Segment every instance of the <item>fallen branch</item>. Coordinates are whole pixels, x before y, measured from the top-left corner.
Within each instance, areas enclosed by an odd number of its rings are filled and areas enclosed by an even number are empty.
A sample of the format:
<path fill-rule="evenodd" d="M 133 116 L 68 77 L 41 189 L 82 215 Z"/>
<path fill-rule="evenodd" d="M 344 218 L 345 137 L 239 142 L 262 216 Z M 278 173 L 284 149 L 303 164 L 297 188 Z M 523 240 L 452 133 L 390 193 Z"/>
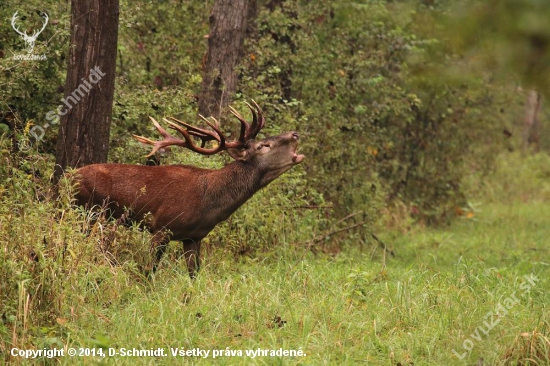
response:
<path fill-rule="evenodd" d="M 332 235 L 342 232 L 347 231 L 367 223 L 367 221 L 364 221 L 344 228 L 339 229 L 323 234 L 312 239 L 308 248 L 309 250 L 316 243 L 320 242 L 326 238 Z M 344 220 L 345 218 L 340 221 L 340 222 Z"/>

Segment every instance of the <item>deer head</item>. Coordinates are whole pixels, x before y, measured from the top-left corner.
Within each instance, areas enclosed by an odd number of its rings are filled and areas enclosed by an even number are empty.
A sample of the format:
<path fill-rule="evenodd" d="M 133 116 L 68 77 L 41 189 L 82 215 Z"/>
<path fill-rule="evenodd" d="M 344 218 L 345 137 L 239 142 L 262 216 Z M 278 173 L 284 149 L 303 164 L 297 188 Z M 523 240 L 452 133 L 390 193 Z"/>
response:
<path fill-rule="evenodd" d="M 266 124 L 262 111 L 256 102 L 252 100 L 252 104 L 246 103 L 250 110 L 253 118 L 250 125 L 244 117 L 230 106 L 230 112 L 242 123 L 238 139 L 233 141 L 226 141 L 226 137 L 220 129 L 218 121 L 212 117 L 213 123 L 200 114 L 200 118 L 213 130 L 208 130 L 193 126 L 172 117 L 162 119 L 167 124 L 182 135 L 185 139 L 176 138 L 163 129 L 157 121 L 150 116 L 151 121 L 162 136 L 164 140 L 154 141 L 144 137 L 133 135 L 134 138 L 142 143 L 152 145 L 153 149 L 147 157 L 154 155 L 157 151 L 166 149 L 170 146 L 180 146 L 204 155 L 211 155 L 226 150 L 232 158 L 238 161 L 256 166 L 260 170 L 265 172 L 265 176 L 260 185 L 264 186 L 293 166 L 300 163 L 305 157 L 296 153 L 299 137 L 295 131 L 257 141 L 256 137 Z M 210 141 L 217 141 L 217 146 L 210 148 L 205 148 L 206 143 Z M 191 135 L 202 140 L 201 147 L 195 144 Z"/>
<path fill-rule="evenodd" d="M 42 17 L 44 18 L 43 27 L 39 30 L 34 32 L 31 36 L 27 35 L 26 30 L 25 32 L 21 32 L 15 23 L 18 18 L 18 11 L 16 11 L 13 16 L 11 22 L 12 27 L 17 33 L 21 35 L 28 46 L 28 53 L 32 53 L 34 48 L 35 43 L 38 36 L 45 28 L 48 22 L 49 18 L 46 13 L 42 13 Z"/>

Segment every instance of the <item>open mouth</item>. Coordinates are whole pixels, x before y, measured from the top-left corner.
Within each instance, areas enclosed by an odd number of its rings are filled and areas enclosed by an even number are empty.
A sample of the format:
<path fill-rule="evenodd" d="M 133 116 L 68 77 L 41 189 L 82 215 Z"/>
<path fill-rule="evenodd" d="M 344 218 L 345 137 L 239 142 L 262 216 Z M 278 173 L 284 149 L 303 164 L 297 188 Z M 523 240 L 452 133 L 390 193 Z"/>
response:
<path fill-rule="evenodd" d="M 305 156 L 302 154 L 298 155 L 294 150 L 292 157 L 292 159 L 293 163 L 297 164 L 301 163 Z"/>
<path fill-rule="evenodd" d="M 297 132 L 293 132 L 292 135 L 292 136 L 294 140 L 294 150 L 292 153 L 292 160 L 294 164 L 298 164 L 301 163 L 305 156 L 302 154 L 298 155 L 297 153 L 299 136 Z"/>

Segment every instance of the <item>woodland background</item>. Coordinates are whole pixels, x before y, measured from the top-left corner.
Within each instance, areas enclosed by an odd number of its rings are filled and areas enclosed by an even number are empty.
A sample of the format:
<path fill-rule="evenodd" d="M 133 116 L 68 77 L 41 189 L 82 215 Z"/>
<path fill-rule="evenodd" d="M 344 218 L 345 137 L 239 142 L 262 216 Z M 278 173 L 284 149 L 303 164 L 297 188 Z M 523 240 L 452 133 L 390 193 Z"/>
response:
<path fill-rule="evenodd" d="M 310 264 L 312 268 L 298 270 L 322 282 L 317 265 L 342 259 L 341 277 L 327 278 L 335 288 L 344 286 L 346 298 L 330 300 L 358 307 L 352 318 L 378 311 L 369 285 L 399 283 L 405 278 L 418 277 L 418 290 L 426 287 L 421 275 L 430 251 L 446 240 L 443 231 L 468 240 L 469 232 L 481 235 L 475 249 L 456 243 L 443 254 L 441 262 L 457 264 L 468 252 L 477 259 L 489 248 L 520 257 L 505 239 L 494 248 L 492 237 L 508 238 L 504 228 L 518 218 L 498 216 L 510 212 L 518 202 L 537 202 L 535 209 L 525 208 L 532 219 L 517 231 L 534 237 L 534 251 L 517 264 L 504 254 L 474 273 L 481 275 L 494 270 L 510 278 L 546 269 L 535 266 L 549 253 L 546 243 L 550 173 L 548 115 L 545 100 L 550 79 L 550 5 L 541 0 L 493 0 L 484 2 L 424 0 L 313 1 L 273 0 L 248 3 L 254 9 L 247 21 L 244 45 L 234 72 L 238 82 L 230 105 L 245 112 L 244 101 L 255 99 L 267 117 L 266 136 L 290 130 L 299 131 L 306 160 L 253 199 L 207 237 L 206 277 L 194 284 L 186 280 L 176 245 L 169 254 L 164 275 L 172 286 L 185 281 L 176 301 L 200 308 L 213 277 L 229 278 L 241 266 L 273 266 L 274 275 L 288 276 L 293 269 L 276 267 L 285 261 Z M 55 109 L 64 95 L 69 51 L 71 5 L 68 1 L 32 0 L 24 2 L 11 1 L 0 3 L 0 352 L 10 361 L 10 347 L 59 347 L 70 343 L 91 346 L 123 345 L 129 338 L 119 338 L 107 330 L 122 309 L 156 295 L 164 280 L 147 281 L 139 270 L 147 252 L 148 234 L 135 227 L 127 231 L 111 222 L 92 224 L 88 213 L 72 205 L 72 184 L 62 179 L 59 200 L 53 199 L 53 175 L 58 127 L 50 124 L 42 141 L 36 142 L 29 133 L 32 126 L 45 124 L 46 112 Z M 209 16 L 216 1 L 121 1 L 108 161 L 146 164 L 146 150 L 129 135 L 156 136 L 147 116 L 171 116 L 196 124 L 207 65 Z M 447 349 L 444 353 L 391 338 L 377 345 L 362 339 L 346 350 L 348 340 L 367 330 L 347 337 L 325 340 L 336 348 L 318 343 L 312 364 L 364 360 L 375 362 L 433 364 L 454 358 Z M 50 22 L 38 39 L 33 53 L 48 55 L 45 61 L 14 61 L 12 54 L 25 52 L 23 39 L 14 32 L 9 21 L 17 9 L 27 30 L 41 25 L 40 10 L 49 13 Z M 257 345 L 283 326 L 284 311 L 269 309 L 256 318 L 238 313 L 232 321 L 242 325 L 252 318 L 263 331 L 255 329 L 239 347 Z M 527 329 L 548 351 L 548 280 L 522 319 L 539 319 Z M 173 149 L 169 155 L 157 157 L 154 163 L 219 167 L 230 160 L 227 156 L 203 157 Z M 292 319 L 302 335 L 287 339 L 279 333 L 270 344 L 308 345 L 306 338 L 316 336 L 305 320 Z M 502 337 L 507 343 L 492 345 L 489 359 L 506 362 L 506 351 L 520 332 L 516 328 Z M 449 342 L 457 349 L 472 327 L 450 319 L 456 333 Z M 197 332 L 188 341 L 212 346 L 230 344 L 224 337 L 200 338 Z M 272 279 L 253 274 L 245 277 L 261 289 L 270 288 Z M 479 217 L 484 206 L 499 227 L 488 229 Z M 237 123 L 222 110 L 221 121 L 225 130 L 235 130 Z M 430 269 L 464 280 L 449 266 Z M 243 289 L 232 303 L 251 305 Z M 107 323 L 103 329 L 86 328 L 94 319 Z M 449 303 L 465 300 L 441 284 L 449 291 Z M 393 260 L 397 269 L 391 277 L 386 266 Z M 141 346 L 158 344 L 152 338 L 138 341 Z M 484 356 L 476 349 L 470 363 Z M 215 316 L 201 310 L 195 318 Z M 421 313 L 433 309 L 427 305 L 415 309 Z M 412 320 L 406 315 L 396 329 Z M 441 325 L 440 334 L 448 332 L 447 325 Z M 81 324 L 78 316 L 91 318 Z M 406 272 L 414 265 L 418 273 Z"/>

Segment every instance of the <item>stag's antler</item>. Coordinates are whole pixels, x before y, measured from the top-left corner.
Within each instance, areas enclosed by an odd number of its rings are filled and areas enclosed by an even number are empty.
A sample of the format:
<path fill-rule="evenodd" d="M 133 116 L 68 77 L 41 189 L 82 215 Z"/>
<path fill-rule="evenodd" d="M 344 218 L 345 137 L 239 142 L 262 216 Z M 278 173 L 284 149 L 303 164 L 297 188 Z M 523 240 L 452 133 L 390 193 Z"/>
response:
<path fill-rule="evenodd" d="M 186 148 L 204 155 L 212 155 L 224 150 L 232 148 L 243 148 L 249 140 L 253 140 L 264 126 L 265 122 L 261 109 L 256 102 L 252 100 L 254 107 L 247 103 L 246 104 L 252 112 L 253 120 L 251 125 L 234 109 L 230 106 L 230 112 L 241 122 L 241 128 L 238 140 L 227 142 L 223 133 L 218 127 L 218 121 L 212 117 L 214 124 L 201 115 L 199 115 L 201 119 L 207 123 L 213 130 L 208 130 L 193 126 L 185 122 L 176 119 L 172 117 L 162 119 L 172 128 L 183 134 L 184 140 L 175 137 L 171 135 L 164 129 L 160 125 L 156 120 L 151 117 L 150 118 L 156 128 L 163 137 L 163 140 L 155 141 L 149 139 L 141 136 L 133 135 L 135 139 L 142 143 L 151 145 L 154 147 L 147 157 L 154 155 L 158 150 L 171 146 L 180 146 Z M 219 145 L 210 149 L 204 147 L 207 141 L 217 141 Z M 200 147 L 193 142 L 191 136 L 195 136 L 203 141 Z"/>
<path fill-rule="evenodd" d="M 252 126 L 249 125 L 246 121 L 233 107 L 229 107 L 231 112 L 241 123 L 241 130 L 239 140 L 245 142 L 256 138 L 257 135 L 264 126 L 265 122 L 261 109 L 257 103 L 253 99 L 254 108 L 249 103 L 245 102 L 251 111 L 253 117 Z"/>

